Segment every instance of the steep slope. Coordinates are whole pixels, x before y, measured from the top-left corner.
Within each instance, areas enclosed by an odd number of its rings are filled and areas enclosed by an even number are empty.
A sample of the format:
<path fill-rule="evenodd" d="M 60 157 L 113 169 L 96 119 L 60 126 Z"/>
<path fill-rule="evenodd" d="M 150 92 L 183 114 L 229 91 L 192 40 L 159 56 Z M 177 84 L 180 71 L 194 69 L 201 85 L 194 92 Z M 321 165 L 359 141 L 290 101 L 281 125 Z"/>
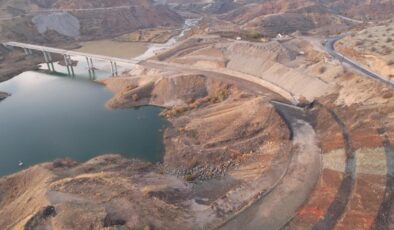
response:
<path fill-rule="evenodd" d="M 139 29 L 163 26 L 179 26 L 183 21 L 181 17 L 164 5 L 155 5 L 153 1 L 145 0 L 132 1 L 126 0 L 104 1 L 99 1 L 85 0 L 81 1 L 69 0 L 65 1 L 53 0 L 36 0 L 32 3 L 25 1 L 11 1 L 0 4 L 1 8 L 6 9 L 1 11 L 0 30 L 1 31 L 0 40 L 9 40 L 26 41 L 39 43 L 73 41 L 78 40 L 88 40 L 109 37 L 132 32 Z"/>

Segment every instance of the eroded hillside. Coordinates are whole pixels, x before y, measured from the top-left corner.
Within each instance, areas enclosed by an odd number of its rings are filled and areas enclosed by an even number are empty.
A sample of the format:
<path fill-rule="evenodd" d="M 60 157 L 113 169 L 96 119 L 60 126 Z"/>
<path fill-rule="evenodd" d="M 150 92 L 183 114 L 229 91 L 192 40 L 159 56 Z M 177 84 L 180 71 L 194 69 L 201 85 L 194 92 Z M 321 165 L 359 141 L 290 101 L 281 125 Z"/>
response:
<path fill-rule="evenodd" d="M 390 47 L 391 21 L 364 23 L 362 20 L 386 18 L 392 6 L 391 1 L 316 1 L 312 0 L 282 1 L 206 1 L 172 0 L 168 2 L 179 14 L 202 18 L 200 22 L 174 45 L 157 53 L 153 58 L 141 62 L 119 76 L 100 81 L 115 95 L 105 104 L 110 109 L 125 109 L 146 105 L 155 105 L 163 108 L 161 115 L 171 124 L 163 130 L 165 153 L 162 161 L 155 164 L 127 158 L 116 154 L 103 155 L 82 163 L 67 159 L 40 164 L 0 179 L 0 229 L 39 229 L 43 228 L 76 229 L 234 229 L 394 229 L 393 175 L 394 111 L 392 79 L 381 79 L 361 72 L 353 65 L 346 64 L 325 46 L 328 36 L 352 30 L 350 34 L 337 42 L 335 48 L 350 58 L 363 63 L 373 71 L 390 76 L 392 69 Z M 105 1 L 70 1 L 37 1 L 37 7 L 86 8 L 108 6 Z M 155 5 L 154 9 L 146 8 L 150 1 L 141 1 L 143 14 L 165 6 Z M 22 54 L 2 53 L 5 60 L 22 59 Z M 117 38 L 131 40 L 149 30 L 140 31 Z M 122 19 L 106 15 L 108 21 L 115 22 Z M 110 28 L 114 35 L 123 28 Z M 79 13 L 68 13 L 83 21 Z M 99 28 L 88 33 L 101 33 Z M 148 18 L 147 24 L 156 18 Z M 115 4 L 121 6 L 125 0 Z"/>
<path fill-rule="evenodd" d="M 177 27 L 181 25 L 183 21 L 179 15 L 164 5 L 156 5 L 150 1 L 130 1 L 120 0 L 108 2 L 109 1 L 90 1 L 35 1 L 33 5 L 29 2 L 6 2 L 1 4 L 1 14 L 0 25 L 2 33 L 0 39 L 5 40 L 28 41 L 38 43 L 71 42 L 78 40 L 88 40 L 112 37 L 146 28 L 163 27 Z"/>

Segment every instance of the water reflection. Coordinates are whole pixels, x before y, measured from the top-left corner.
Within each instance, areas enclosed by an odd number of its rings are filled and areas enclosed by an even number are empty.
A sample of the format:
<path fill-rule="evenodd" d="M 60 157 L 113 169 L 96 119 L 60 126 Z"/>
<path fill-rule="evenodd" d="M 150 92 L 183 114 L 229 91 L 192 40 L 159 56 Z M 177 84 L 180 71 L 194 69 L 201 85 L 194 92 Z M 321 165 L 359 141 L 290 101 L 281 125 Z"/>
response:
<path fill-rule="evenodd" d="M 77 75 L 76 79 L 68 78 L 66 74 L 59 74 L 55 76 L 44 73 L 32 72 L 25 72 L 20 75 L 6 82 L 0 83 L 0 91 L 8 92 L 13 95 L 0 103 L 0 175 L 6 174 L 20 170 L 17 162 L 22 161 L 26 167 L 36 163 L 67 157 L 78 160 L 86 160 L 98 155 L 106 153 L 121 153 L 131 157 L 135 157 L 155 162 L 161 160 L 163 148 L 162 141 L 162 135 L 159 131 L 168 123 L 158 115 L 161 109 L 154 107 L 142 107 L 135 109 L 113 110 L 106 108 L 105 104 L 113 95 L 100 84 L 91 81 L 83 76 Z M 106 71 L 98 70 L 96 76 L 102 77 Z M 75 70 L 80 71 L 87 70 L 78 65 Z M 63 66 L 55 65 L 55 69 L 59 71 Z"/>

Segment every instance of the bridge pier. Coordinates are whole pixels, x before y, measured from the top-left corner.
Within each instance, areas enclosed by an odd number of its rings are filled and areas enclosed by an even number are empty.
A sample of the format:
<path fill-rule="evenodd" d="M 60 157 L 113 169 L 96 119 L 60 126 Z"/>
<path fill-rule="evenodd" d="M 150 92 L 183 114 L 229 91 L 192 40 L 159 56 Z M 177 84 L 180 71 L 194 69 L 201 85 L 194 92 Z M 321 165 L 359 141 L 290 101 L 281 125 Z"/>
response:
<path fill-rule="evenodd" d="M 67 69 L 68 73 L 69 76 L 73 76 L 74 78 L 75 74 L 72 61 L 70 56 L 65 54 L 64 57 L 65 64 Z"/>
<path fill-rule="evenodd" d="M 52 57 L 50 53 L 48 51 L 47 54 L 50 66 L 52 67 L 52 72 L 55 72 L 55 70 Z"/>
<path fill-rule="evenodd" d="M 95 72 L 93 64 L 93 62 L 92 58 L 88 58 L 86 55 L 85 59 L 86 57 L 86 61 L 88 66 L 89 75 L 90 79 L 95 79 Z"/>
<path fill-rule="evenodd" d="M 24 51 L 26 55 L 32 55 L 33 53 L 31 52 L 33 51 L 27 48 L 23 48 Z"/>
<path fill-rule="evenodd" d="M 44 56 L 45 61 L 47 65 L 49 71 L 54 72 L 55 72 L 54 66 L 52 60 L 52 58 L 50 54 L 44 51 L 42 51 Z"/>
<path fill-rule="evenodd" d="M 26 55 L 31 55 L 35 51 L 42 52 L 46 62 L 48 66 L 48 71 L 55 71 L 53 61 L 51 55 L 54 54 L 63 56 L 68 72 L 69 76 L 75 76 L 73 65 L 72 61 L 70 56 L 80 56 L 85 57 L 88 65 L 90 75 L 94 75 L 95 70 L 93 62 L 93 58 L 96 60 L 101 60 L 110 62 L 111 66 L 111 72 L 113 76 L 118 76 L 118 69 L 117 62 L 122 63 L 135 64 L 139 62 L 134 60 L 133 60 L 107 56 L 94 54 L 85 53 L 56 48 L 36 45 L 16 42 L 7 42 L 3 43 L 0 43 L 2 45 L 9 49 L 19 48 L 23 49 Z"/>
<path fill-rule="evenodd" d="M 112 76 L 117 76 L 118 74 L 117 63 L 110 60 L 111 68 L 111 72 Z"/>
<path fill-rule="evenodd" d="M 115 72 L 116 76 L 118 76 L 118 69 L 117 64 L 118 63 L 114 62 Z"/>

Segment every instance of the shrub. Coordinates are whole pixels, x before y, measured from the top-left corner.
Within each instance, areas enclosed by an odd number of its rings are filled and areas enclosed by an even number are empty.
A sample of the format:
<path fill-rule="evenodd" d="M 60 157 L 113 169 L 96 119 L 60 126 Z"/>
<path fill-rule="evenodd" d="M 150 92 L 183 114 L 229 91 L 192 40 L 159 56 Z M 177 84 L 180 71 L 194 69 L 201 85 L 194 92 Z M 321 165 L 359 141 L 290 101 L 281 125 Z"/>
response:
<path fill-rule="evenodd" d="M 394 60 L 390 60 L 386 63 L 391 66 L 392 65 L 394 65 Z"/>
<path fill-rule="evenodd" d="M 325 68 L 327 67 L 323 66 L 319 68 L 319 73 L 321 74 L 325 73 L 327 69 Z"/>
<path fill-rule="evenodd" d="M 392 38 L 390 38 L 390 37 L 386 39 L 386 42 L 389 43 L 393 41 Z"/>
<path fill-rule="evenodd" d="M 262 37 L 261 33 L 257 31 L 248 31 L 247 33 L 247 37 L 250 39 L 258 39 Z"/>
<path fill-rule="evenodd" d="M 393 93 L 389 92 L 387 92 L 383 94 L 383 98 L 386 99 L 392 98 L 393 97 Z"/>
<path fill-rule="evenodd" d="M 357 41 L 355 45 L 358 46 L 362 46 L 364 43 L 364 41 Z"/>

